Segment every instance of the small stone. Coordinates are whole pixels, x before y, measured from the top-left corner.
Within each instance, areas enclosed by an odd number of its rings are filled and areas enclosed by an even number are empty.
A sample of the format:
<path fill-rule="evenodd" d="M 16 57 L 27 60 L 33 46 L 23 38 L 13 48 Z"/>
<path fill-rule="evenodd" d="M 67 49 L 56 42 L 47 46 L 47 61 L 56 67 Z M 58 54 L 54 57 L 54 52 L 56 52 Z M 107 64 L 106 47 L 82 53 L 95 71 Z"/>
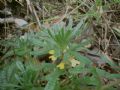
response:
<path fill-rule="evenodd" d="M 24 26 L 28 24 L 28 22 L 22 19 L 20 19 L 16 18 L 15 20 L 15 24 L 17 28 L 19 28 Z"/>

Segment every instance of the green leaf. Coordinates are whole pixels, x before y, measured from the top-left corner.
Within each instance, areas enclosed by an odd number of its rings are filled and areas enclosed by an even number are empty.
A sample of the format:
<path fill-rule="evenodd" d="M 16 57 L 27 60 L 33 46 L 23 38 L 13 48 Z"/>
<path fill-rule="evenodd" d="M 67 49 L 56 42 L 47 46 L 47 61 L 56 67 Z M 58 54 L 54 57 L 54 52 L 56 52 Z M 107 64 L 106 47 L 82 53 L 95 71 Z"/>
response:
<path fill-rule="evenodd" d="M 18 48 L 14 50 L 16 55 L 19 56 L 24 56 L 26 54 L 30 54 L 28 53 L 32 50 L 25 48 Z"/>
<path fill-rule="evenodd" d="M 42 41 L 40 39 L 32 38 L 30 41 L 31 46 L 32 45 L 39 46 L 43 47 L 44 46 Z"/>
<path fill-rule="evenodd" d="M 102 70 L 98 68 L 96 68 L 96 72 L 100 75 L 98 76 L 105 77 L 107 76 L 111 73 L 109 73 L 104 70 Z"/>
<path fill-rule="evenodd" d="M 78 25 L 73 28 L 73 33 L 72 31 L 73 36 L 76 36 L 74 37 L 81 35 L 82 33 L 85 29 L 82 28 L 85 27 L 86 29 L 86 25 L 85 21 L 87 18 L 88 17 L 84 17 L 84 18 L 80 20 L 81 21 L 77 24 Z"/>
<path fill-rule="evenodd" d="M 30 55 L 39 56 L 43 55 L 48 53 L 48 50 L 47 50 L 43 48 L 42 50 L 41 48 L 38 52 L 38 50 L 32 51 L 31 50 Z"/>
<path fill-rule="evenodd" d="M 52 71 L 52 75 L 51 73 L 48 77 L 47 76 L 48 82 L 44 90 L 55 90 L 56 84 L 59 76 L 61 75 L 61 70 L 60 72 L 57 68 L 53 73 Z"/>
<path fill-rule="evenodd" d="M 78 51 L 82 50 L 87 49 L 86 47 L 87 45 L 91 45 L 91 41 L 88 39 L 86 39 L 84 40 L 78 44 L 74 46 L 76 47 L 72 48 L 76 51 Z"/>
<path fill-rule="evenodd" d="M 77 52 L 71 51 L 70 54 L 75 57 L 75 59 L 79 60 L 81 63 L 88 64 L 88 65 L 92 64 L 91 60 L 86 57 L 81 55 L 81 54 Z"/>
<path fill-rule="evenodd" d="M 2 60 L 11 56 L 14 55 L 14 51 L 12 50 L 8 51 L 2 58 Z"/>
<path fill-rule="evenodd" d="M 70 74 L 77 74 L 82 73 L 86 73 L 90 70 L 86 68 L 80 64 L 80 65 L 73 68 L 70 68 L 69 70 Z"/>
<path fill-rule="evenodd" d="M 18 74 L 15 74 L 15 77 L 16 79 L 19 83 L 20 84 L 22 85 L 21 78 L 21 76 L 20 78 Z"/>
<path fill-rule="evenodd" d="M 20 61 L 16 61 L 16 64 L 18 68 L 21 72 L 24 72 L 25 70 L 22 62 Z"/>
<path fill-rule="evenodd" d="M 111 60 L 108 56 L 103 53 L 101 55 L 100 53 L 101 60 L 102 60 L 110 65 L 114 67 L 115 66 L 117 65 L 112 61 L 114 60 Z"/>
<path fill-rule="evenodd" d="M 119 79 L 120 79 L 120 74 L 119 73 L 117 74 L 110 74 L 106 76 L 107 78 L 112 79 L 116 79 L 114 78 Z"/>
<path fill-rule="evenodd" d="M 95 2 L 96 6 L 101 6 L 102 4 L 102 0 L 95 0 L 96 4 Z"/>

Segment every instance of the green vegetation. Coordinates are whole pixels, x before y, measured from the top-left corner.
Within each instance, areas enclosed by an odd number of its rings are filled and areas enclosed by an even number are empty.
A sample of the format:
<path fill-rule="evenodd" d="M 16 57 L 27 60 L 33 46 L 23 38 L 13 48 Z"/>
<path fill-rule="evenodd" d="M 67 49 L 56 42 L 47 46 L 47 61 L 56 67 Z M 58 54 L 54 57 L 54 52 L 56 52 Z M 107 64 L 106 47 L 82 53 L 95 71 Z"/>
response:
<path fill-rule="evenodd" d="M 1 53 L 0 60 L 0 90 L 120 90 L 120 64 L 115 62 L 113 58 L 110 58 L 109 47 L 106 42 L 110 42 L 109 38 L 113 37 L 115 40 L 119 42 L 120 34 L 119 28 L 115 27 L 112 28 L 109 22 L 114 22 L 119 23 L 119 19 L 116 21 L 112 21 L 110 17 L 107 13 L 112 5 L 120 3 L 120 0 L 91 0 L 61 0 L 61 2 L 67 6 L 71 5 L 74 9 L 66 11 L 64 16 L 58 20 L 58 22 L 48 26 L 44 23 L 54 20 L 54 17 L 50 16 L 46 17 L 43 16 L 43 20 L 38 24 L 37 20 L 36 22 L 40 28 L 40 31 L 31 30 L 24 33 L 24 35 L 14 35 L 14 37 L 0 40 Z M 98 46 L 99 41 L 96 40 L 101 40 L 101 43 L 99 44 L 100 48 L 96 47 L 100 50 L 99 51 L 95 50 L 95 55 L 87 53 L 93 50 L 90 48 Z M 49 13 L 52 8 L 46 0 L 46 3 L 44 2 L 45 7 Z M 28 26 L 20 28 L 22 32 L 25 28 L 29 29 L 29 28 Z M 105 64 L 106 68 L 102 68 Z M 37 17 L 32 16 L 38 20 Z M 101 31 L 98 30 L 100 26 Z M 57 1 L 55 0 L 55 2 L 59 2 Z M 89 55 L 91 55 L 91 59 Z M 94 58 L 92 58 L 95 57 L 95 61 Z M 64 21 L 65 18 L 65 23 Z M 111 21 L 106 21 L 109 20 Z"/>

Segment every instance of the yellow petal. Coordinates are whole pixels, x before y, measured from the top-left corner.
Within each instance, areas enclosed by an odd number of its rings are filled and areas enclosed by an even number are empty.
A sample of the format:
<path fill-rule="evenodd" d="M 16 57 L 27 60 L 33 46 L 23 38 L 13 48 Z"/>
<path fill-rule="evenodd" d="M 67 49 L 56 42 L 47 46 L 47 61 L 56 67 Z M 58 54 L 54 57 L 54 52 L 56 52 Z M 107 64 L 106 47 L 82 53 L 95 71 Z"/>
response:
<path fill-rule="evenodd" d="M 49 56 L 49 60 L 50 58 L 53 62 L 54 61 L 57 59 L 56 57 L 52 55 L 53 56 Z"/>
<path fill-rule="evenodd" d="M 51 50 L 47 53 L 52 54 L 56 53 L 55 52 L 55 50 Z"/>
<path fill-rule="evenodd" d="M 57 66 L 58 68 L 63 69 L 64 69 L 64 64 L 66 64 L 62 62 L 58 65 Z"/>
<path fill-rule="evenodd" d="M 80 64 L 81 63 L 77 60 L 73 58 L 70 59 L 71 65 L 73 67 L 74 67 Z"/>
<path fill-rule="evenodd" d="M 84 48 L 89 48 L 93 45 L 89 44 L 84 46 L 86 47 Z"/>

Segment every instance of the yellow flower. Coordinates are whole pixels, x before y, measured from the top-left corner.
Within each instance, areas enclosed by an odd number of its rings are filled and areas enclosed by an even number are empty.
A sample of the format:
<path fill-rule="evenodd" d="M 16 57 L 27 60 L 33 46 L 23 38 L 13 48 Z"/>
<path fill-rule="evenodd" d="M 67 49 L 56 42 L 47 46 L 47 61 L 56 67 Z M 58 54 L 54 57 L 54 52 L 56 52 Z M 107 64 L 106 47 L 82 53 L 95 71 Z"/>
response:
<path fill-rule="evenodd" d="M 55 54 L 55 50 L 49 50 L 49 52 L 47 53 L 51 54 Z"/>
<path fill-rule="evenodd" d="M 52 59 L 50 60 L 55 61 L 57 58 L 55 56 L 51 55 L 50 57 L 49 55 L 49 59 Z"/>
<path fill-rule="evenodd" d="M 62 62 L 58 65 L 56 66 L 60 69 L 64 69 L 65 66 L 63 65 L 66 64 Z"/>
<path fill-rule="evenodd" d="M 77 60 L 73 58 L 73 59 L 70 60 L 72 68 L 73 67 L 75 67 L 81 63 Z"/>
<path fill-rule="evenodd" d="M 70 59 L 69 59 L 71 63 L 71 66 L 74 67 L 75 67 L 80 64 L 80 61 L 76 60 L 74 57 L 70 57 Z"/>

